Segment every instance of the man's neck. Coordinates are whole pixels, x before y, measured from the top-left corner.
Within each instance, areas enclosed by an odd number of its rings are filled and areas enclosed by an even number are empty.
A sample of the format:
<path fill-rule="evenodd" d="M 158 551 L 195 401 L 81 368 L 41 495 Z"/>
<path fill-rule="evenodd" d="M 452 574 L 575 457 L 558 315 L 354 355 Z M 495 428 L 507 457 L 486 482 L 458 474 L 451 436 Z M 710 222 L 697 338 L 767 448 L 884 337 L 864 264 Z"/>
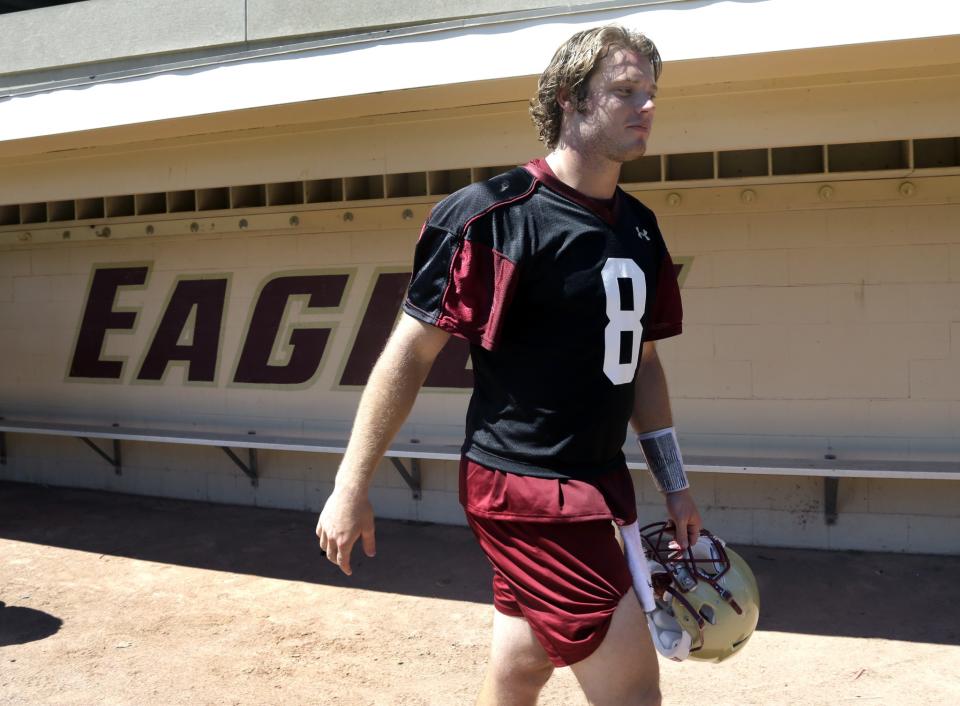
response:
<path fill-rule="evenodd" d="M 546 161 L 559 180 L 572 188 L 589 197 L 600 199 L 608 199 L 613 197 L 620 174 L 620 164 L 603 158 L 588 158 L 580 152 L 564 147 L 559 147 L 546 156 Z"/>

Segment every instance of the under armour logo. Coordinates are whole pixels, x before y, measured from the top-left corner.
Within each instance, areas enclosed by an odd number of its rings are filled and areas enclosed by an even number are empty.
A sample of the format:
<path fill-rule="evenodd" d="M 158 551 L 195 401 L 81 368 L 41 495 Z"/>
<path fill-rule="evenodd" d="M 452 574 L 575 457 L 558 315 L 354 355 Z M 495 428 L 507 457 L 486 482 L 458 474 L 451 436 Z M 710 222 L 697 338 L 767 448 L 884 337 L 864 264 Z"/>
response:
<path fill-rule="evenodd" d="M 500 188 L 500 192 L 502 192 L 506 191 L 509 187 L 509 182 L 505 180 L 501 183 Z"/>
<path fill-rule="evenodd" d="M 641 230 L 639 226 L 635 226 L 638 237 L 650 241 L 650 238 L 646 229 Z"/>

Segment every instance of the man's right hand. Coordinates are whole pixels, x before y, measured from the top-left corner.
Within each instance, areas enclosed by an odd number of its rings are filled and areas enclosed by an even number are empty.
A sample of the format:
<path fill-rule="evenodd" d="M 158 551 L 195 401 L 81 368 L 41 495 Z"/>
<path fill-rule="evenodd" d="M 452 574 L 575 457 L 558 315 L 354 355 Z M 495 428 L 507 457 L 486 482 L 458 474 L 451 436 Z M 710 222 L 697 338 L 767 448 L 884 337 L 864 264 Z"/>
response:
<path fill-rule="evenodd" d="M 371 557 L 375 555 L 374 517 L 367 490 L 375 469 L 415 403 L 417 395 L 438 354 L 450 337 L 449 333 L 403 313 L 371 373 L 359 404 L 350 439 L 338 472 L 334 490 L 321 512 L 316 531 L 320 547 L 331 562 L 337 564 L 345 574 L 351 575 L 350 556 L 354 545 L 361 536 L 365 554 Z"/>
<path fill-rule="evenodd" d="M 365 493 L 354 493 L 336 487 L 326 502 L 319 518 L 316 530 L 320 548 L 331 562 L 338 565 L 345 574 L 351 575 L 350 556 L 354 545 L 358 538 L 362 537 L 363 551 L 369 557 L 375 556 L 375 538 L 373 509 Z"/>

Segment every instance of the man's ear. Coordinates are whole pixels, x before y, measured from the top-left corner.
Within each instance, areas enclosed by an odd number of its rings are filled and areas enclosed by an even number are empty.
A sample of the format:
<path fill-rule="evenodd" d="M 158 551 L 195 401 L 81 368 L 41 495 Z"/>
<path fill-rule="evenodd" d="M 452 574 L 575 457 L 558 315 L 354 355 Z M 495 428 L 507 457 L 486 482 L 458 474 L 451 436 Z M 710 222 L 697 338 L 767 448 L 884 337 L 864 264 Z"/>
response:
<path fill-rule="evenodd" d="M 571 93 L 569 88 L 558 88 L 556 99 L 558 104 L 563 112 L 568 114 L 574 112 L 576 109 L 576 103 L 572 98 Z"/>

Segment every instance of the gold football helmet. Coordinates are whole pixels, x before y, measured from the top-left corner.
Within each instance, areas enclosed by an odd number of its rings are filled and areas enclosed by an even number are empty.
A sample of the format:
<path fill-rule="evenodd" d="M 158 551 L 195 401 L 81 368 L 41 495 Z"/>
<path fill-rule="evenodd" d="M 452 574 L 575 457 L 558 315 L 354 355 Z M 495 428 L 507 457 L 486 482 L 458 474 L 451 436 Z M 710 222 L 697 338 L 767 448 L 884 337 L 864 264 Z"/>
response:
<path fill-rule="evenodd" d="M 755 577 L 745 560 L 707 530 L 702 530 L 698 541 L 683 553 L 673 541 L 670 523 L 658 522 L 643 527 L 640 531 L 646 553 L 650 561 L 652 583 L 657 606 L 675 618 L 680 628 L 690 636 L 690 659 L 717 662 L 723 661 L 742 649 L 756 628 L 759 616 L 759 593 Z"/>

